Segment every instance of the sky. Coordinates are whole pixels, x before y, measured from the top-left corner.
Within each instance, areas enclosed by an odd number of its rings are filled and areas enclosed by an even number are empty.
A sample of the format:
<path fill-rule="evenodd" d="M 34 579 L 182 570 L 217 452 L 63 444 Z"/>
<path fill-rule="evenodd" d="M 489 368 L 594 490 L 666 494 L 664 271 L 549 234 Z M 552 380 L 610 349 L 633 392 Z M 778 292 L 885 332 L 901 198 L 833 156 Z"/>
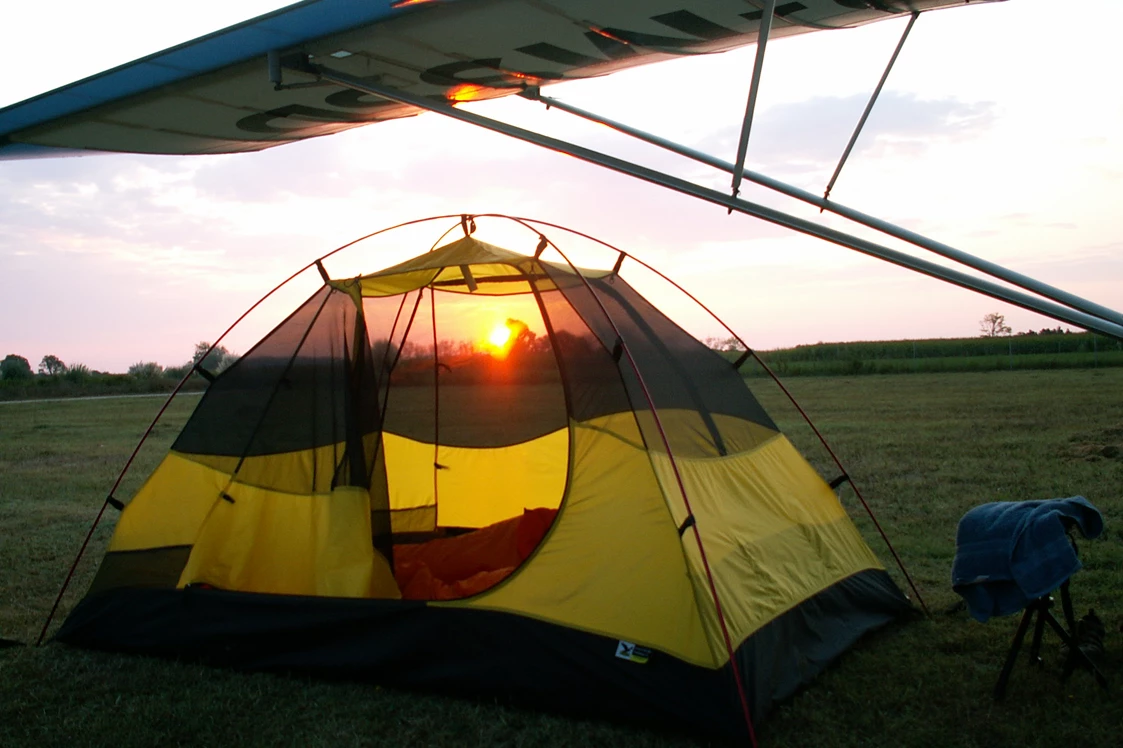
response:
<path fill-rule="evenodd" d="M 1053 320 L 649 184 L 429 113 L 251 154 L 199 157 L 117 155 L 0 163 L 0 355 L 21 354 L 35 367 L 46 354 L 102 371 L 123 371 L 138 361 L 177 365 L 189 359 L 196 341 L 211 341 L 274 285 L 318 256 L 362 235 L 406 220 L 441 214 L 506 213 L 560 223 L 617 245 L 676 279 L 758 350 L 827 341 L 974 336 L 984 314 L 1000 312 L 1015 331 L 1058 326 Z M 1123 214 L 1117 206 L 1123 174 L 1123 90 L 1114 79 L 1123 65 L 1123 2 L 1086 0 L 1077 16 L 1061 14 L 1052 0 L 1012 0 L 924 14 L 918 21 L 831 198 L 1116 309 L 1123 276 Z M 901 18 L 860 28 L 775 40 L 768 47 L 747 166 L 820 194 L 905 25 Z M 188 4 L 71 0 L 6 8 L 0 39 L 10 64 L 0 79 L 0 107 L 281 6 L 264 0 L 197 0 Z M 675 60 L 595 79 L 550 86 L 544 93 L 732 162 L 756 51 L 752 48 Z M 528 101 L 512 98 L 472 105 L 473 110 L 650 165 L 726 191 L 730 177 Z M 340 256 L 338 269 L 373 271 L 425 251 L 448 226 L 446 221 Z M 232 333 L 227 347 L 241 353 L 315 288 L 317 278 L 303 278 Z M 654 285 L 642 290 L 700 338 L 725 332 L 680 297 Z M 741 195 L 868 238 L 872 232 L 747 184 Z M 526 238 L 481 220 L 480 238 L 530 253 Z M 613 259 L 574 245 L 582 263 L 609 266 Z"/>

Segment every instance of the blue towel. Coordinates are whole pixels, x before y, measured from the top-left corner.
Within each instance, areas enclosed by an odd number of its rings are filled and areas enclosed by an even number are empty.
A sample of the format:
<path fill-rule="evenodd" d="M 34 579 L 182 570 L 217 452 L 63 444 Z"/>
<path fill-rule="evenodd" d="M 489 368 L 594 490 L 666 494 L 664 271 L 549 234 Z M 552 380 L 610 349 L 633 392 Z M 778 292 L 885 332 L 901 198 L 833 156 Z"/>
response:
<path fill-rule="evenodd" d="M 1035 501 L 990 503 L 973 508 L 960 519 L 956 538 L 957 550 L 952 569 L 952 586 L 965 600 L 972 616 L 982 622 L 993 616 L 1009 615 L 1023 609 L 1030 601 L 1052 592 L 1082 567 L 1066 534 L 1064 520 L 1071 520 L 1085 538 L 1097 538 L 1103 530 L 1103 520 L 1099 511 L 1082 496 L 1072 498 Z"/>

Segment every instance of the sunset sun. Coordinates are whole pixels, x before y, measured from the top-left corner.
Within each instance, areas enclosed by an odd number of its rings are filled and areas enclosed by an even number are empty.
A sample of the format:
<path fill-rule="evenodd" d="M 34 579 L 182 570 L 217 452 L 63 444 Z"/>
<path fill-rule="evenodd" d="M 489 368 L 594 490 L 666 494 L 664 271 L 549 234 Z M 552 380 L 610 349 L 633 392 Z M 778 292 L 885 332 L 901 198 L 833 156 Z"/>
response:
<path fill-rule="evenodd" d="M 509 326 L 504 323 L 499 323 L 490 331 L 487 337 L 488 342 L 496 349 L 503 349 L 511 338 L 512 332 Z"/>

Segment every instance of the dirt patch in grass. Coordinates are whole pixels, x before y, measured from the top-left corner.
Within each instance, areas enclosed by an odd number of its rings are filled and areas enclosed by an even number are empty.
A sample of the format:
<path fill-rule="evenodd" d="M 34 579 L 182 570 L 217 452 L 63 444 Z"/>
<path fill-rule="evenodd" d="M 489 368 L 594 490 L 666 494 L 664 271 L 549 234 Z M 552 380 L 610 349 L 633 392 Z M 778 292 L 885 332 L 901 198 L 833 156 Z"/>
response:
<path fill-rule="evenodd" d="M 1093 462 L 1104 460 L 1112 460 L 1123 461 L 1123 425 L 1117 425 L 1093 431 L 1079 433 L 1072 436 L 1062 453 L 1065 458 Z"/>

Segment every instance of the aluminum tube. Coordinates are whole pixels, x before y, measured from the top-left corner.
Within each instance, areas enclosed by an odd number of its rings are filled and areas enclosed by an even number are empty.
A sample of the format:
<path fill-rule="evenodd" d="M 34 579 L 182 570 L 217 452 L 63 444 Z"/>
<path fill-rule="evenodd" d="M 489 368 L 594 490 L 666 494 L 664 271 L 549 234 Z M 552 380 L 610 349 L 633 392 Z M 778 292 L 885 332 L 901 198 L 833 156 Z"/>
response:
<path fill-rule="evenodd" d="M 627 161 L 454 107 L 443 102 L 374 84 L 323 67 L 316 71 L 325 80 L 348 88 L 438 113 L 581 159 L 739 212 L 819 238 L 927 275 L 1116 339 L 1123 340 L 1123 326 L 948 268 L 882 246 L 771 208 L 739 199 Z"/>
<path fill-rule="evenodd" d="M 823 195 L 824 199 L 829 199 L 830 194 L 879 96 L 896 60 L 901 52 L 909 34 L 920 15 L 920 11 L 914 11 L 886 67 L 880 80 L 870 98 L 864 111 L 859 120 L 828 184 Z"/>
<path fill-rule="evenodd" d="M 736 165 L 733 170 L 732 191 L 733 196 L 737 196 L 742 179 L 742 175 L 747 155 L 747 150 L 759 89 L 760 80 L 769 36 L 775 9 L 775 0 L 765 0 L 759 27 L 756 53 L 753 72 L 738 147 Z"/>
<path fill-rule="evenodd" d="M 826 199 L 818 195 L 751 170 L 743 170 L 743 176 L 747 180 L 799 200 L 940 255 L 1061 304 L 1118 325 L 1123 325 L 1123 314 L 1012 270 L 857 210 Z M 546 105 L 607 126 L 635 138 L 685 157 L 727 172 L 734 168 L 733 164 L 704 153 L 540 94 L 535 88 L 519 94 Z"/>

